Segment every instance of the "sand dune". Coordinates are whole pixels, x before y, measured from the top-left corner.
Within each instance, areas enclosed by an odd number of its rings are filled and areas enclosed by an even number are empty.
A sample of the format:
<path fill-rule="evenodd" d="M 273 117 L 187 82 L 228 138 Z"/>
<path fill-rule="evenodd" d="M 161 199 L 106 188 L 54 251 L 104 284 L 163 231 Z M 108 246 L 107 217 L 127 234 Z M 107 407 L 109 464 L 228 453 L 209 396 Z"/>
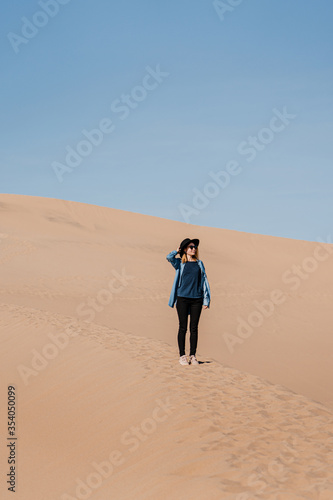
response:
<path fill-rule="evenodd" d="M 17 394 L 17 500 L 81 499 L 229 499 L 242 500 L 263 499 L 333 499 L 333 400 L 331 351 L 333 245 L 196 226 L 135 213 L 60 200 L 2 194 L 0 198 L 0 261 L 2 265 L 0 299 L 2 397 L 1 401 L 2 429 L 6 435 L 7 386 L 14 386 Z M 179 366 L 176 339 L 177 313 L 167 305 L 175 272 L 165 257 L 186 236 L 200 238 L 200 258 L 204 261 L 212 293 L 210 309 L 202 311 L 197 355 L 201 366 Z M 2 471 L 8 472 L 8 448 L 3 444 L 0 454 Z M 13 498 L 2 478 L 0 498 Z M 321 235 L 322 240 L 330 241 L 329 235 Z"/>

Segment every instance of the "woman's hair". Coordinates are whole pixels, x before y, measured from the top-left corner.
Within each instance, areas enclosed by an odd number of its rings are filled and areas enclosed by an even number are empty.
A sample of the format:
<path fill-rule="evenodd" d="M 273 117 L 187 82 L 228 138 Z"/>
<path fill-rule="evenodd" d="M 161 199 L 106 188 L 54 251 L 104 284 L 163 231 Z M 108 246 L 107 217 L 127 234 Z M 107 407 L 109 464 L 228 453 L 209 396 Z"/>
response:
<path fill-rule="evenodd" d="M 185 250 L 181 258 L 183 264 L 184 263 L 188 261 L 187 256 L 185 252 Z M 195 255 L 193 257 L 197 260 L 199 260 L 199 253 L 198 246 L 195 251 Z"/>

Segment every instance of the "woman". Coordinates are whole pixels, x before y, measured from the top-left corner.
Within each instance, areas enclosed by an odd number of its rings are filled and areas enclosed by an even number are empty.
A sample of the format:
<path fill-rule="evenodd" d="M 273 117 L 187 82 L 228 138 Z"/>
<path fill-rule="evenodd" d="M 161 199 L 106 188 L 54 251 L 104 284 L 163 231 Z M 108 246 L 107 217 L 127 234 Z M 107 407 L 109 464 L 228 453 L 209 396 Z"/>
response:
<path fill-rule="evenodd" d="M 197 365 L 199 364 L 196 358 L 196 353 L 198 337 L 198 324 L 202 308 L 207 309 L 210 304 L 210 290 L 203 262 L 199 258 L 198 250 L 199 240 L 186 238 L 181 243 L 177 250 L 171 251 L 166 257 L 176 270 L 176 273 L 168 305 L 173 308 L 175 302 L 179 320 L 178 339 L 179 354 L 180 356 L 179 361 L 181 365 L 185 365 L 192 364 Z M 185 335 L 187 330 L 188 318 L 190 314 L 190 354 L 188 360 L 185 354 Z M 175 258 L 178 253 L 181 258 Z"/>

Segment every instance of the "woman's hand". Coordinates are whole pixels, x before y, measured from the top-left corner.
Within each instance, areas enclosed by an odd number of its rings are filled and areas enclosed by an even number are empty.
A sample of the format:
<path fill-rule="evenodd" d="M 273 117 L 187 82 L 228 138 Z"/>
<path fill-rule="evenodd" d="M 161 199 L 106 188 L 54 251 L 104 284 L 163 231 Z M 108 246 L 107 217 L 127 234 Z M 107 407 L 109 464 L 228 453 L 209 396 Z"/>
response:
<path fill-rule="evenodd" d="M 179 246 L 177 249 L 177 254 L 179 254 L 180 248 Z"/>
<path fill-rule="evenodd" d="M 206 309 L 209 307 L 206 305 L 204 305 L 203 308 Z"/>

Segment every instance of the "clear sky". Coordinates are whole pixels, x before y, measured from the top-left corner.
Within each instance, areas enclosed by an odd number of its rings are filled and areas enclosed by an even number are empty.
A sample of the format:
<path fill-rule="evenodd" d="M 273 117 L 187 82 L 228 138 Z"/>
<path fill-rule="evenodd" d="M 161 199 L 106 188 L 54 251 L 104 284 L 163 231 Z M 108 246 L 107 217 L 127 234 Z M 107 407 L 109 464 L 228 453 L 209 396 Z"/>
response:
<path fill-rule="evenodd" d="M 22 0 L 18 2 L 3 2 L 0 8 L 2 72 L 1 85 L 1 192 L 65 199 L 126 210 L 206 226 L 314 241 L 333 241 L 332 101 L 333 5 L 332 0 L 221 0 L 217 2 L 198 0 L 129 0 L 125 2 L 108 0 Z"/>

